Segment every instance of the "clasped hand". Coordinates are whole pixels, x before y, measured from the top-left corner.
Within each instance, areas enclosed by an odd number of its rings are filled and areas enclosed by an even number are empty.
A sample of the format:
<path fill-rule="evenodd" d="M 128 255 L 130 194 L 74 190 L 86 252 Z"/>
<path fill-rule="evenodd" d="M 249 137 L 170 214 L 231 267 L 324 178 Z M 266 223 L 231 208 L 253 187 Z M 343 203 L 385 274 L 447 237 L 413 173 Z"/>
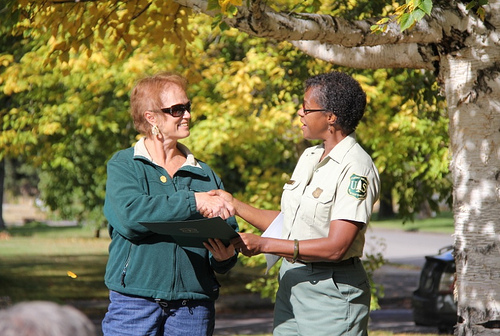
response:
<path fill-rule="evenodd" d="M 195 193 L 197 209 L 204 217 L 212 218 L 218 216 L 224 219 L 228 218 L 235 215 L 235 210 L 232 204 L 232 196 L 228 193 L 221 190 L 214 190 L 209 192 Z"/>
<path fill-rule="evenodd" d="M 232 197 L 229 193 L 217 190 L 204 193 L 195 193 L 197 209 L 204 217 L 212 218 L 218 216 L 225 219 L 235 215 L 235 210 L 232 204 Z M 217 261 L 223 261 L 232 257 L 235 253 L 235 249 L 233 244 L 226 246 L 218 239 L 209 239 L 204 245 L 212 254 Z"/>

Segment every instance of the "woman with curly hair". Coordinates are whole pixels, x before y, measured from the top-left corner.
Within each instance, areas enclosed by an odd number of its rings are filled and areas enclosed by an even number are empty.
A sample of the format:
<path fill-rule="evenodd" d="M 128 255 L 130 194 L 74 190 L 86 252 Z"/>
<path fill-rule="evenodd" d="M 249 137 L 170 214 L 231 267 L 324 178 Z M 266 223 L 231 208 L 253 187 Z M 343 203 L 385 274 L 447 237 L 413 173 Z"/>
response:
<path fill-rule="evenodd" d="M 251 256 L 262 253 L 273 254 L 284 258 L 281 266 L 274 315 L 274 335 L 357 336 L 366 335 L 371 297 L 368 277 L 360 260 L 365 242 L 365 234 L 374 204 L 378 198 L 380 185 L 379 176 L 371 158 L 356 141 L 355 130 L 364 113 L 366 97 L 358 82 L 348 75 L 339 71 L 315 76 L 305 81 L 305 97 L 298 113 L 304 138 L 310 140 L 321 140 L 321 144 L 306 149 L 300 158 L 290 180 L 284 185 L 281 203 L 281 212 L 283 217 L 281 237 L 271 238 L 248 233 L 242 233 L 232 242 L 244 255 Z M 236 214 L 261 230 L 265 230 L 280 215 L 280 211 L 258 209 L 235 199 L 228 193 L 216 191 L 234 206 Z"/>

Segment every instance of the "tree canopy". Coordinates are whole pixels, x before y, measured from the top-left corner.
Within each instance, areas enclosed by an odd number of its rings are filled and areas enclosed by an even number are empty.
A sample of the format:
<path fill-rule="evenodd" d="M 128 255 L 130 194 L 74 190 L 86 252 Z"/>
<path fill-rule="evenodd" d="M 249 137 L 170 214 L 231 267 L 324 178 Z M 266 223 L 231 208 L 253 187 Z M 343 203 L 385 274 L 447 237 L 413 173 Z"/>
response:
<path fill-rule="evenodd" d="M 42 170 L 41 191 L 47 204 L 67 216 L 76 215 L 84 219 L 89 209 L 99 209 L 104 193 L 104 164 L 111 153 L 132 144 L 136 135 L 127 113 L 129 90 L 137 78 L 163 69 L 178 70 L 190 79 L 195 109 L 192 135 L 187 141 L 197 155 L 215 167 L 230 191 L 243 193 L 248 198 L 274 208 L 278 205 L 279 191 L 304 145 L 297 128 L 293 128 L 293 119 L 301 100 L 303 80 L 312 74 L 335 69 L 332 65 L 314 60 L 300 52 L 289 43 L 255 38 L 232 29 L 219 31 L 208 16 L 189 16 L 193 10 L 173 2 L 121 1 L 42 2 L 30 1 L 10 2 L 10 12 L 3 10 L 3 40 L 12 47 L 2 54 L 1 82 L 4 99 L 10 102 L 3 109 L 2 155 L 22 156 Z M 419 195 L 437 195 L 430 205 L 436 210 L 441 200 L 449 198 L 450 186 L 447 178 L 446 118 L 443 101 L 436 98 L 433 73 L 400 71 L 359 72 L 344 69 L 356 75 L 367 89 L 370 102 L 365 122 L 359 135 L 368 150 L 372 152 L 387 183 L 399 204 L 399 212 L 409 219 L 427 198 Z M 336 7 L 312 1 L 288 9 L 312 11 L 320 9 L 347 13 L 353 18 L 369 15 L 343 2 Z M 381 3 L 368 2 L 374 14 L 386 12 Z M 222 8 L 230 11 L 237 2 L 222 2 Z M 437 135 L 431 139 L 424 137 L 430 129 Z M 394 141 L 394 137 L 406 137 L 403 141 Z M 386 146 L 395 146 L 389 154 Z M 219 23 L 225 18 L 219 13 Z"/>

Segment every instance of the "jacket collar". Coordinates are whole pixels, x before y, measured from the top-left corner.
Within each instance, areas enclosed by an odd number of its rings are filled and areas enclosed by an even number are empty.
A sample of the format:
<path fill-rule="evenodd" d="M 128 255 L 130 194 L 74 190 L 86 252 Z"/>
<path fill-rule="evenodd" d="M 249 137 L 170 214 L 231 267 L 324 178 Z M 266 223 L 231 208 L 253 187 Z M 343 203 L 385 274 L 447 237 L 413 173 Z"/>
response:
<path fill-rule="evenodd" d="M 134 147 L 134 159 L 145 159 L 155 164 L 157 164 L 153 160 L 151 156 L 146 147 L 145 142 L 146 137 L 142 137 L 136 144 Z M 177 148 L 186 156 L 186 160 L 182 167 L 182 168 L 186 167 L 198 168 L 203 170 L 203 169 L 194 156 L 186 146 L 180 143 L 177 143 Z"/>

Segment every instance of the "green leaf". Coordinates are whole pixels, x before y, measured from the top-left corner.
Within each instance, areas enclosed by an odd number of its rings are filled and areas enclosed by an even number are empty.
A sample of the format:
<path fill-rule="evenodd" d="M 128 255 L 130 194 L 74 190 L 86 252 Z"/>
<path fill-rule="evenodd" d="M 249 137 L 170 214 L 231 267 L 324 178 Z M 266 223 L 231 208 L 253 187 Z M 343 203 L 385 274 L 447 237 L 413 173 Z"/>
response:
<path fill-rule="evenodd" d="M 414 23 L 414 21 L 412 17 L 409 13 L 403 13 L 399 19 L 401 30 L 402 31 L 403 31 L 411 27 Z"/>
<path fill-rule="evenodd" d="M 486 13 L 485 12 L 485 11 L 483 7 L 481 7 L 477 9 L 477 14 L 481 19 L 482 20 L 484 21 Z"/>
<path fill-rule="evenodd" d="M 220 24 L 222 21 L 223 15 L 221 14 L 217 14 L 214 18 L 211 23 L 211 29 L 213 30 L 217 28 Z"/>
<path fill-rule="evenodd" d="M 433 7 L 433 3 L 432 0 L 424 0 L 419 4 L 418 8 L 419 8 L 425 12 L 425 14 L 430 15 Z"/>
<path fill-rule="evenodd" d="M 426 14 L 423 10 L 419 9 L 415 9 L 412 13 L 410 13 L 411 16 L 414 23 L 415 23 L 421 20 Z"/>
<path fill-rule="evenodd" d="M 475 7 L 477 3 L 475 0 L 470 2 L 466 5 L 466 10 L 469 10 Z"/>
<path fill-rule="evenodd" d="M 216 10 L 220 10 L 221 8 L 218 0 L 208 0 L 207 6 L 207 10 L 211 10 L 209 11 Z"/>
<path fill-rule="evenodd" d="M 222 21 L 219 25 L 219 29 L 222 31 L 225 31 L 230 29 L 231 28 L 226 22 Z"/>
<path fill-rule="evenodd" d="M 230 17 L 234 17 L 238 13 L 238 9 L 237 7 L 233 5 L 229 5 L 227 9 L 228 14 Z"/>

